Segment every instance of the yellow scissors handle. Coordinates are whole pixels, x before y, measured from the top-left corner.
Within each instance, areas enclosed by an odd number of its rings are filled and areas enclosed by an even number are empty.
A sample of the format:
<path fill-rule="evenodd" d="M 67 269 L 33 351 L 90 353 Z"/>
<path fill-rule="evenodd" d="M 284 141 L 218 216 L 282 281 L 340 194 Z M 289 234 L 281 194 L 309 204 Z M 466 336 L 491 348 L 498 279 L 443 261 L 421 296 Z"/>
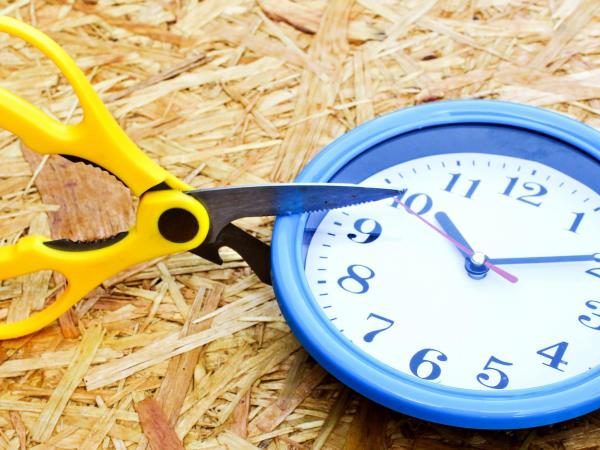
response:
<path fill-rule="evenodd" d="M 23 142 L 34 151 L 44 154 L 64 154 L 79 157 L 95 163 L 111 172 L 123 181 L 138 196 L 163 182 L 173 189 L 187 190 L 189 187 L 155 163 L 133 143 L 111 115 L 96 93 L 83 73 L 65 51 L 52 39 L 40 31 L 18 20 L 0 15 L 0 31 L 22 39 L 40 50 L 56 65 L 72 86 L 78 98 L 84 113 L 83 121 L 76 125 L 66 125 L 52 118 L 30 103 L 0 87 L 0 127 L 8 130 L 20 137 Z"/>
<path fill-rule="evenodd" d="M 50 306 L 22 321 L 0 325 L 0 339 L 8 339 L 20 337 L 37 331 L 54 321 L 78 301 L 107 279 L 132 266 L 161 256 L 197 248 L 205 239 L 209 229 L 209 220 L 207 212 L 202 205 L 191 197 L 179 191 L 166 190 L 147 193 L 142 199 L 138 209 L 136 226 L 128 232 L 124 238 L 103 248 L 89 250 L 69 251 L 53 248 L 52 243 L 43 237 L 33 236 L 20 239 L 17 244 L 0 248 L 0 280 L 11 278 L 43 270 L 52 270 L 63 274 L 67 280 L 67 287 Z M 185 210 L 196 219 L 198 232 L 185 242 L 179 243 L 166 239 L 160 229 L 160 220 L 163 214 L 173 211 Z"/>

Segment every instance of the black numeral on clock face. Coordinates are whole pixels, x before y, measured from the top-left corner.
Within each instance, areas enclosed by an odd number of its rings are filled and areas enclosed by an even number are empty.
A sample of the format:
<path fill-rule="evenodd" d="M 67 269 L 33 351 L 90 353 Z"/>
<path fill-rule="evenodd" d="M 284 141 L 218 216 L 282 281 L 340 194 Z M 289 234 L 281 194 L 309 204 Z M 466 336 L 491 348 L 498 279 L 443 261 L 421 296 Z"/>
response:
<path fill-rule="evenodd" d="M 354 221 L 354 228 L 357 232 L 348 233 L 347 237 L 354 242 L 362 244 L 366 244 L 371 243 L 378 239 L 381 235 L 382 231 L 382 227 L 380 223 L 374 219 L 362 218 Z"/>
<path fill-rule="evenodd" d="M 373 270 L 366 266 L 358 264 L 354 264 L 349 266 L 347 270 L 348 275 L 338 279 L 338 285 L 347 292 L 355 294 L 365 294 L 370 288 L 368 281 L 375 277 L 375 273 Z"/>
<path fill-rule="evenodd" d="M 568 230 L 574 233 L 578 233 L 578 231 L 586 215 L 586 213 L 582 212 L 572 212 L 575 216 Z M 600 207 L 594 209 L 594 212 L 600 212 Z"/>
<path fill-rule="evenodd" d="M 509 182 L 505 190 L 500 194 L 511 197 L 515 189 L 518 185 L 521 192 L 524 190 L 532 193 L 519 195 L 514 198 L 519 201 L 539 208 L 543 201 L 537 199 L 544 196 L 548 193 L 548 189 L 539 183 L 530 181 L 519 183 L 519 177 L 508 177 Z M 534 198 L 537 200 L 532 200 Z"/>
<path fill-rule="evenodd" d="M 457 184 L 461 184 L 460 188 L 460 194 L 466 198 L 471 199 L 481 182 L 481 180 L 467 180 L 462 183 L 458 183 L 461 178 L 462 174 L 458 173 L 451 173 L 451 179 L 446 187 L 444 191 L 448 192 L 452 192 Z M 459 188 L 457 188 L 457 193 L 459 190 Z"/>

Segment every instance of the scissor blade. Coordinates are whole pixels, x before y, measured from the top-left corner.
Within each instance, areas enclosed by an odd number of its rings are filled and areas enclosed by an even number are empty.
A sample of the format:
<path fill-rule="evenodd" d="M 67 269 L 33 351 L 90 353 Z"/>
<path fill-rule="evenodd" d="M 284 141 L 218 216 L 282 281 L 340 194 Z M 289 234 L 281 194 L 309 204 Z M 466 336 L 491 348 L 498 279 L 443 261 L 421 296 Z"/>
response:
<path fill-rule="evenodd" d="M 216 264 L 223 264 L 223 260 L 219 253 L 220 247 L 228 247 L 237 252 L 248 264 L 263 283 L 271 284 L 271 273 L 270 246 L 241 229 L 232 224 L 227 224 L 219 234 L 214 242 L 206 243 L 195 249 L 192 252 Z"/>
<path fill-rule="evenodd" d="M 401 191 L 393 189 L 360 186 L 348 184 L 318 183 L 292 183 L 288 184 L 279 184 L 227 187 L 186 192 L 201 202 L 208 211 L 211 222 L 211 228 L 205 242 L 210 243 L 215 241 L 218 235 L 225 226 L 234 220 L 246 217 L 278 216 L 334 209 L 391 197 L 398 195 Z"/>

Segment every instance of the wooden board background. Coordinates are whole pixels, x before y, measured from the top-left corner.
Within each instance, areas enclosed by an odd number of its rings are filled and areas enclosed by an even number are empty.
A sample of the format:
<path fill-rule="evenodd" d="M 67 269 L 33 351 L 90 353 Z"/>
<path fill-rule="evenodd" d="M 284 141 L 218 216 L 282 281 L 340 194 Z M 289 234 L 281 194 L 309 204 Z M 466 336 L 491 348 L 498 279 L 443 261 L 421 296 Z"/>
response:
<path fill-rule="evenodd" d="M 290 180 L 319 149 L 354 126 L 393 110 L 440 99 L 491 98 L 526 103 L 560 111 L 593 126 L 600 126 L 600 2 L 593 0 L 219 0 L 76 0 L 70 1 L 0 0 L 0 13 L 21 18 L 50 34 L 74 57 L 129 135 L 157 162 L 197 187 Z M 600 414 L 593 414 L 555 426 L 516 431 L 465 430 L 428 423 L 388 411 L 345 389 L 311 360 L 292 337 L 279 312 L 271 288 L 261 285 L 234 253 L 229 252 L 221 269 L 191 255 L 179 255 L 138 268 L 104 284 L 55 325 L 31 337 L 0 343 L 0 447 L 10 449 L 176 448 L 281 449 L 600 449 Z M 82 239 L 101 238 L 128 227 L 133 219 L 134 203 L 117 181 L 94 169 L 24 152 L 15 136 L 0 132 L 0 241 L 6 245 L 29 233 Z M 53 66 L 21 42 L 0 36 L 0 86 L 11 89 L 62 121 L 75 122 L 81 117 L 75 97 Z M 39 308 L 61 285 L 61 278 L 42 273 L 0 284 L 0 317 L 13 320 Z M 241 225 L 268 241 L 272 227 L 269 219 L 245 220 Z"/>

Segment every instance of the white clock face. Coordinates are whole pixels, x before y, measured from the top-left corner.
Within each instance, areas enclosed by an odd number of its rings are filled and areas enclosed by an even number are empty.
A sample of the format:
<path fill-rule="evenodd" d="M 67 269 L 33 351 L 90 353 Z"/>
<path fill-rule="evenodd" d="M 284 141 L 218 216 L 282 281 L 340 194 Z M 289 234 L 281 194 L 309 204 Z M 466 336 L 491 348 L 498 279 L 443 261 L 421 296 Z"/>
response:
<path fill-rule="evenodd" d="M 558 382 L 589 371 L 600 363 L 600 196 L 579 181 L 538 162 L 506 156 L 475 153 L 455 153 L 420 158 L 390 167 L 368 178 L 361 184 L 408 189 L 401 199 L 410 209 L 460 243 L 462 239 L 477 254 L 469 259 L 449 240 L 391 199 L 328 212 L 313 235 L 306 257 L 306 276 L 315 299 L 334 326 L 354 344 L 378 360 L 406 374 L 446 386 L 482 390 L 507 390 L 536 387 Z M 484 256 L 486 261 L 518 278 L 515 283 L 478 264 Z"/>

